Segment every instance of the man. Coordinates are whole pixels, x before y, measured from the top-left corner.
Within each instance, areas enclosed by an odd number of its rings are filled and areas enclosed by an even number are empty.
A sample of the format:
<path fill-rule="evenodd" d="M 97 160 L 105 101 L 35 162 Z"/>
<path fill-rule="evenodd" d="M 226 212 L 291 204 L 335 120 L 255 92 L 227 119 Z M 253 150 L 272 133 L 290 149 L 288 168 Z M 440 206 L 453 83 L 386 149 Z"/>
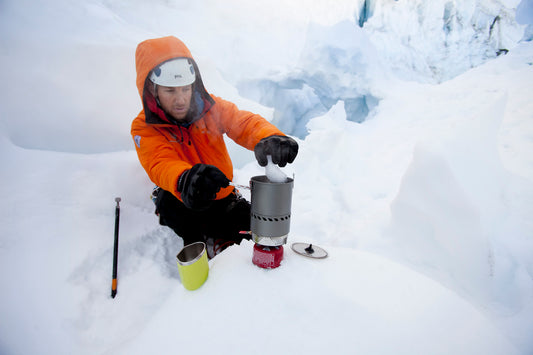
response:
<path fill-rule="evenodd" d="M 231 243 L 239 243 L 244 236 L 238 232 L 250 230 L 250 204 L 229 184 L 233 177 L 233 166 L 224 142 L 224 134 L 246 148 L 254 151 L 256 158 L 261 166 L 267 165 L 267 156 L 271 154 L 273 163 L 283 166 L 294 161 L 298 151 L 298 144 L 260 116 L 247 111 L 241 111 L 232 103 L 209 94 L 204 87 L 197 65 L 185 44 L 174 36 L 145 40 L 138 45 L 136 52 L 137 87 L 143 103 L 143 109 L 133 121 L 131 131 L 139 159 L 151 180 L 159 187 L 157 191 L 156 208 L 161 224 L 169 226 L 183 239 L 185 245 L 198 241 L 206 242 L 212 248 L 209 253 L 211 257 Z"/>

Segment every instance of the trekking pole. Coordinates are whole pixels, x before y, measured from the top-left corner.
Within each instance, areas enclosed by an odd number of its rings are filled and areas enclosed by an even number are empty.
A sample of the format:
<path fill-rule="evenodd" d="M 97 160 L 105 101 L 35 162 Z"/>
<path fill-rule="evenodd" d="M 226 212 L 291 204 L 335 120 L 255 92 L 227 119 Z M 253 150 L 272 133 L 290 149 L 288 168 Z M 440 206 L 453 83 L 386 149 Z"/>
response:
<path fill-rule="evenodd" d="M 117 272 L 118 252 L 119 230 L 119 226 L 120 208 L 119 203 L 121 200 L 120 196 L 115 198 L 116 203 L 115 214 L 115 220 L 114 241 L 113 264 L 112 278 L 112 282 L 111 297 L 115 298 L 117 291 Z"/>

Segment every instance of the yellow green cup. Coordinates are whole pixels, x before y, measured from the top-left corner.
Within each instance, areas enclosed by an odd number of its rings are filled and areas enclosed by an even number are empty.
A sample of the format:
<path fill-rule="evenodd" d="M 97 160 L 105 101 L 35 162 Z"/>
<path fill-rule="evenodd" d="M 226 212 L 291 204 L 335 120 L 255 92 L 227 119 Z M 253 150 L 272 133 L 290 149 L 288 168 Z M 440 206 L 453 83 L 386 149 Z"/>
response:
<path fill-rule="evenodd" d="M 209 269 L 205 243 L 201 242 L 197 242 L 185 246 L 177 255 L 177 260 L 178 268 L 182 284 L 188 290 L 196 290 L 207 280 Z"/>

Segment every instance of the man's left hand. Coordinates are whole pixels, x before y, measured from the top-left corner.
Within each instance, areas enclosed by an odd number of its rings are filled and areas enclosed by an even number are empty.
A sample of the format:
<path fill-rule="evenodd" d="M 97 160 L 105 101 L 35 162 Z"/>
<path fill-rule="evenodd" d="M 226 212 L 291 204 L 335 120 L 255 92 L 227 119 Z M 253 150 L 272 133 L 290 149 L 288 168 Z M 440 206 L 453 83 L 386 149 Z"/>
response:
<path fill-rule="evenodd" d="M 276 135 L 264 138 L 255 146 L 254 150 L 255 156 L 260 166 L 266 166 L 268 162 L 267 157 L 268 155 L 272 156 L 272 162 L 283 168 L 288 163 L 292 163 L 296 157 L 298 152 L 298 145 L 296 141 L 290 137 L 286 136 L 280 136 Z"/>

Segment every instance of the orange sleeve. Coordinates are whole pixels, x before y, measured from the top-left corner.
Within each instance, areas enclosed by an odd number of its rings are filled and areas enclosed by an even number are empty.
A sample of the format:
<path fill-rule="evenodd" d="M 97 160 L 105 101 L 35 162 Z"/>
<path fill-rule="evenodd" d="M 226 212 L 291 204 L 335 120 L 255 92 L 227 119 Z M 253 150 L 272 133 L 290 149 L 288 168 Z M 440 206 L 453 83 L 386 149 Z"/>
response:
<path fill-rule="evenodd" d="M 216 105 L 220 111 L 220 115 L 219 119 L 221 123 L 223 131 L 233 140 L 238 144 L 252 151 L 256 144 L 263 138 L 274 135 L 286 135 L 276 127 L 261 116 L 245 110 L 239 110 L 235 104 L 217 97 L 214 97 Z"/>
<path fill-rule="evenodd" d="M 172 193 L 180 199 L 180 195 L 177 191 L 177 182 L 180 175 L 186 170 L 190 169 L 192 165 L 184 160 L 180 159 L 176 152 L 166 137 L 155 128 L 147 125 L 144 121 L 144 114 L 142 113 L 133 121 L 131 132 L 134 141 L 137 154 L 141 164 L 147 173 L 151 181 L 160 187 Z"/>

